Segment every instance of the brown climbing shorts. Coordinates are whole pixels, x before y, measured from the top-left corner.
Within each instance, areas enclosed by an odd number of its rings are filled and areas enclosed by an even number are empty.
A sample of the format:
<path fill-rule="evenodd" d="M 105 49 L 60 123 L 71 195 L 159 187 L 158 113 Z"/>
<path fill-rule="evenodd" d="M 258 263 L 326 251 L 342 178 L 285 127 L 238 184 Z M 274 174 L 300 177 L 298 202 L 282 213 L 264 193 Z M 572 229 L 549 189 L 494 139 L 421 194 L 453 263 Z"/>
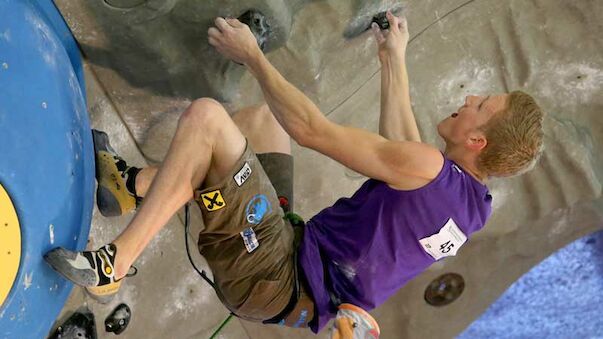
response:
<path fill-rule="evenodd" d="M 220 184 L 195 191 L 195 199 L 201 209 L 205 226 L 199 236 L 198 246 L 200 252 L 206 259 L 212 271 L 218 296 L 226 307 L 239 317 L 253 321 L 261 321 L 274 317 L 286 307 L 291 298 L 294 286 L 294 236 L 292 226 L 283 219 L 284 215 L 279 203 L 275 187 L 292 202 L 292 156 L 275 153 L 259 155 L 268 171 L 272 173 L 274 177 L 269 177 L 248 143 L 245 151 L 230 173 Z M 271 179 L 275 181 L 275 186 L 271 183 Z"/>

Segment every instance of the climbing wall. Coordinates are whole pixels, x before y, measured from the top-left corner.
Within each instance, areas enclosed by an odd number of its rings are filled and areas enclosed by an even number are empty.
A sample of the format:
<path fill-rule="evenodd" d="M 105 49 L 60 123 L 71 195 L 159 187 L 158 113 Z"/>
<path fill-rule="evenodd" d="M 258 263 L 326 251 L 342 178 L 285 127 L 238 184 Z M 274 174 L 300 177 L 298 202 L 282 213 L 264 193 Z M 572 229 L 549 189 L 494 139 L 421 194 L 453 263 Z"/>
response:
<path fill-rule="evenodd" d="M 43 260 L 43 254 L 57 246 L 84 249 L 87 241 L 92 213 L 94 178 L 94 167 L 89 120 L 86 108 L 84 83 L 79 50 L 65 22 L 51 1 L 0 1 L 0 237 L 0 338 L 43 338 L 54 323 L 73 286 L 54 273 Z"/>
<path fill-rule="evenodd" d="M 520 89 L 533 94 L 548 114 L 545 126 L 545 154 L 533 171 L 520 177 L 491 182 L 494 217 L 455 258 L 438 263 L 399 291 L 397 295 L 372 312 L 381 325 L 384 338 L 415 338 L 454 337 L 467 327 L 517 279 L 557 249 L 602 227 L 603 201 L 601 197 L 603 119 L 601 115 L 603 72 L 603 2 L 596 0 L 501 0 L 416 0 L 405 3 L 411 37 L 407 59 L 414 110 L 424 141 L 441 146 L 435 128 L 437 122 L 461 106 L 465 96 Z M 236 17 L 251 7 L 264 12 L 274 31 L 267 44 L 268 57 L 284 76 L 316 102 L 326 116 L 336 122 L 377 131 L 379 109 L 380 79 L 375 44 L 369 33 L 352 37 L 374 13 L 400 4 L 396 1 L 327 0 L 323 1 L 182 1 L 56 0 L 89 62 L 89 73 L 97 82 L 99 97 L 91 102 L 91 110 L 121 143 L 123 148 L 138 152 L 140 162 L 158 162 L 163 158 L 181 112 L 194 97 L 211 96 L 223 100 L 231 111 L 261 100 L 261 90 L 244 68 L 220 57 L 207 43 L 206 31 L 216 15 Z M 182 257 L 180 221 L 175 219 L 141 258 L 141 271 L 151 280 L 157 273 L 164 289 L 133 279 L 125 293 L 134 311 L 129 335 L 148 334 L 149 326 L 157 326 L 156 337 L 166 336 L 166 327 L 176 338 L 211 333 L 225 313 L 208 288 L 190 270 Z M 294 146 L 297 211 L 308 218 L 340 197 L 350 195 L 366 179 L 313 151 Z M 433 280 L 447 273 L 457 273 L 464 278 L 465 290 L 455 302 L 441 308 L 425 303 L 424 292 Z M 294 335 L 311 337 L 309 333 L 236 321 L 227 325 L 225 337 L 281 338 Z M 97 242 L 108 241 L 117 230 L 106 231 L 109 222 L 96 217 L 93 233 Z M 115 112 L 116 120 L 108 121 L 108 111 Z M 169 248 L 172 266 L 162 251 Z M 109 310 L 98 306 L 99 314 Z"/>

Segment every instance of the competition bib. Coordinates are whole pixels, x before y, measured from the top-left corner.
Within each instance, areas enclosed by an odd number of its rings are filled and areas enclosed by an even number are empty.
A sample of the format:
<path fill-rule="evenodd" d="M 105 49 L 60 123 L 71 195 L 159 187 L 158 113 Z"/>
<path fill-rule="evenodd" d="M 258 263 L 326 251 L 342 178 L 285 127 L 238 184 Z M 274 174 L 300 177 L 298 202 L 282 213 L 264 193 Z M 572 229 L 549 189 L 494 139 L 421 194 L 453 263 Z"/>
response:
<path fill-rule="evenodd" d="M 424 250 L 436 260 L 446 257 L 455 256 L 459 248 L 466 242 L 467 238 L 465 234 L 461 231 L 452 218 L 449 218 L 445 225 L 441 228 L 439 232 L 431 236 L 421 239 L 420 242 Z"/>

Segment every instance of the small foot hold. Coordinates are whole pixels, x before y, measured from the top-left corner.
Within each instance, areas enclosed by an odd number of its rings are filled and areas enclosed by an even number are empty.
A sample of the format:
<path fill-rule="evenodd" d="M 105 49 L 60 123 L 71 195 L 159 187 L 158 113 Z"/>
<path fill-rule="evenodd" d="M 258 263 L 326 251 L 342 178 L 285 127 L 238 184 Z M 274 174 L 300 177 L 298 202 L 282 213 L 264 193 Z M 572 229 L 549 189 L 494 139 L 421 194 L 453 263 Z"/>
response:
<path fill-rule="evenodd" d="M 51 339 L 68 339 L 72 338 L 91 339 L 97 339 L 96 325 L 95 324 L 94 316 L 87 308 L 82 311 L 73 313 L 63 324 L 59 325 L 56 329 L 48 338 Z"/>
<path fill-rule="evenodd" d="M 238 20 L 245 24 L 249 26 L 256 39 L 258 45 L 262 51 L 265 51 L 268 39 L 271 32 L 271 28 L 267 20 L 265 15 L 261 12 L 254 9 L 250 9 L 237 18 Z"/>
<path fill-rule="evenodd" d="M 122 303 L 116 307 L 113 311 L 105 320 L 105 329 L 107 332 L 111 332 L 117 335 L 121 334 L 127 327 L 130 321 L 131 315 L 131 311 L 127 304 Z"/>

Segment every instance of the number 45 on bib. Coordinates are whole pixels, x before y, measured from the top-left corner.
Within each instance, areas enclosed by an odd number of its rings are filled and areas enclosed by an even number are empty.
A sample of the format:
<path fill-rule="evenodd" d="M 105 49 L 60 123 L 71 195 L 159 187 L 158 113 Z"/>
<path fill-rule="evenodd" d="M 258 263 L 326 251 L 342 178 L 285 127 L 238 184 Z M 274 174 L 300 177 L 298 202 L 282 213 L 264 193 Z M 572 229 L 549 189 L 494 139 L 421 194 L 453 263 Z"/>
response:
<path fill-rule="evenodd" d="M 458 250 L 467 240 L 466 236 L 456 224 L 452 218 L 449 218 L 445 225 L 441 228 L 439 232 L 431 236 L 419 240 L 424 250 L 436 260 L 446 257 L 455 256 Z"/>

